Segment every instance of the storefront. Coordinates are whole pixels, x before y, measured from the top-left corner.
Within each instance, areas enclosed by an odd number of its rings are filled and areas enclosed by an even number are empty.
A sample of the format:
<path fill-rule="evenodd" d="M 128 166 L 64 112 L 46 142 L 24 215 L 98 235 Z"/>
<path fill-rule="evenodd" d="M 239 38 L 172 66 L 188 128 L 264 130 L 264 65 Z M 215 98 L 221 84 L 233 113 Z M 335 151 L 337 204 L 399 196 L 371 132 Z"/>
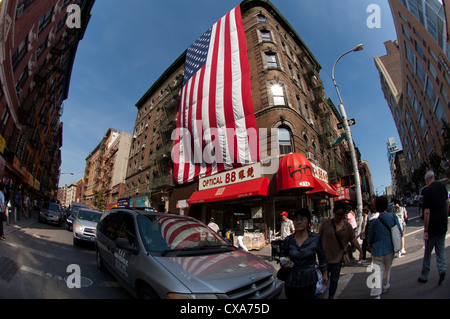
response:
<path fill-rule="evenodd" d="M 243 221 L 248 236 L 258 242 L 261 236 L 264 241 L 272 237 L 280 229 L 281 221 L 280 214 L 284 211 L 291 213 L 303 207 L 307 207 L 314 212 L 316 223 L 329 217 L 332 206 L 332 198 L 338 195 L 335 190 L 328 182 L 327 172 L 312 164 L 302 154 L 292 153 L 286 155 L 281 159 L 276 173 L 266 174 L 261 163 L 257 163 L 199 179 L 198 190 L 191 194 L 187 202 L 189 206 L 189 214 L 207 224 L 212 216 L 218 225 L 223 235 L 236 227 L 236 220 Z"/>
<path fill-rule="evenodd" d="M 193 193 L 187 201 L 191 208 L 189 214 L 207 224 L 212 217 L 220 228 L 220 232 L 225 236 L 236 227 L 236 223 L 238 220 L 243 223 L 245 229 L 248 233 L 247 237 L 251 237 L 249 244 L 252 246 L 248 249 L 254 248 L 258 249 L 260 243 L 265 241 L 266 225 L 266 204 L 270 179 L 262 176 L 261 163 L 257 163 L 199 179 L 199 190 Z M 258 242 L 253 246 L 254 241 Z"/>

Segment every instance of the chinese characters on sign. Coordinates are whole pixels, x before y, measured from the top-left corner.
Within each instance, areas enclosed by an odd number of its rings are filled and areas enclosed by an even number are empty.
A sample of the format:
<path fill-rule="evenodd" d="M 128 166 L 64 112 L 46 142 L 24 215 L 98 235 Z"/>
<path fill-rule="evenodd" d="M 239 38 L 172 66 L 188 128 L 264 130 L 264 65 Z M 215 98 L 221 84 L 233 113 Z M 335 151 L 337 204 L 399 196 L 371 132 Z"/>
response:
<path fill-rule="evenodd" d="M 218 187 L 225 186 L 237 183 L 244 182 L 259 178 L 261 177 L 261 165 L 259 162 L 254 164 L 241 167 L 231 170 L 226 171 L 212 176 L 205 177 L 200 179 L 199 186 L 199 190 L 204 190 Z"/>

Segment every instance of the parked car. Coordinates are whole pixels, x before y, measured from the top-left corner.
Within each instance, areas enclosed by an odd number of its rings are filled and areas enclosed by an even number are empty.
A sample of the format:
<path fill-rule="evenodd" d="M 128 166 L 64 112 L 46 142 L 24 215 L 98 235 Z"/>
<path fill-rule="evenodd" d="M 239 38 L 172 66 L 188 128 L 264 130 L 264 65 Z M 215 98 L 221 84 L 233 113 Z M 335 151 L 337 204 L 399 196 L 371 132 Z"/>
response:
<path fill-rule="evenodd" d="M 81 241 L 94 242 L 96 237 L 96 231 L 97 225 L 100 220 L 102 216 L 102 212 L 96 210 L 81 208 L 75 218 L 73 222 L 73 244 L 76 245 Z"/>
<path fill-rule="evenodd" d="M 67 216 L 65 220 L 65 226 L 67 230 L 73 230 L 73 221 L 76 217 L 78 213 L 81 208 L 89 208 L 89 206 L 87 205 L 82 203 L 72 202 L 72 204 L 69 211 Z"/>
<path fill-rule="evenodd" d="M 38 217 L 39 221 L 43 221 L 59 225 L 61 225 L 61 224 L 63 220 L 63 214 L 61 206 L 59 204 L 51 202 L 44 202 L 42 206 L 39 211 L 39 215 Z"/>
<path fill-rule="evenodd" d="M 139 298 L 162 299 L 202 299 L 206 298 L 223 299 L 233 299 L 237 298 L 252 299 L 278 298 L 282 289 L 282 283 L 275 278 L 275 270 L 271 264 L 256 256 L 239 250 L 225 241 L 207 226 L 192 217 L 132 210 L 114 209 L 104 213 L 97 227 L 96 250 L 97 265 L 100 270 L 109 270 L 116 279 L 134 296 Z"/>

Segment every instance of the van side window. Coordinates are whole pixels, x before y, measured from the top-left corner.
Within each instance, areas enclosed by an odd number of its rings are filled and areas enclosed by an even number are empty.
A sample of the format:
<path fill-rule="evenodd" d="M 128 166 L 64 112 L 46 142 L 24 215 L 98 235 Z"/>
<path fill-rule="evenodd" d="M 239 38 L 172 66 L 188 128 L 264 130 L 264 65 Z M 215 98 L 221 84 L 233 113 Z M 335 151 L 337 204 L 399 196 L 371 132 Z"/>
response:
<path fill-rule="evenodd" d="M 106 215 L 99 226 L 99 231 L 103 234 L 108 238 L 113 241 L 117 239 L 120 228 L 120 224 L 122 220 L 123 214 L 123 212 L 112 212 L 114 213 L 110 213 L 107 217 Z"/>
<path fill-rule="evenodd" d="M 136 238 L 136 233 L 133 218 L 132 216 L 128 214 L 124 214 L 124 217 L 119 231 L 117 235 L 118 238 L 124 238 L 128 239 L 130 246 L 135 246 Z"/>

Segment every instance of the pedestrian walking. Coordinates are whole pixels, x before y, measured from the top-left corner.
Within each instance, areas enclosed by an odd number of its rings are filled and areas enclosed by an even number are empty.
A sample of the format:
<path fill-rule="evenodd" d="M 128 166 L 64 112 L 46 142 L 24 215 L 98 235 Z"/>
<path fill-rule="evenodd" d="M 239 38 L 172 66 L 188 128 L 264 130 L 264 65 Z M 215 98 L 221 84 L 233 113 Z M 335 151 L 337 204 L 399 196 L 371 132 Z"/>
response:
<path fill-rule="evenodd" d="M 439 279 L 438 283 L 440 284 L 445 280 L 446 273 L 445 239 L 448 226 L 448 193 L 445 187 L 442 183 L 435 181 L 435 177 L 434 172 L 428 171 L 425 176 L 425 180 L 427 188 L 423 190 L 424 231 L 425 250 L 421 275 L 418 279 L 419 282 L 424 283 L 428 280 L 430 272 L 431 253 L 434 248 L 435 250 Z"/>
<path fill-rule="evenodd" d="M 373 267 L 374 262 L 373 253 L 373 249 L 372 245 L 369 244 L 368 240 L 368 236 L 372 222 L 378 218 L 380 214 L 379 212 L 373 211 L 374 212 L 370 212 L 368 220 L 366 227 L 366 237 L 368 248 L 371 253 L 371 262 L 370 267 Z"/>
<path fill-rule="evenodd" d="M 17 220 L 18 222 L 20 220 L 20 216 L 22 212 L 22 203 L 21 194 L 20 190 L 16 190 L 18 191 L 14 192 L 14 206 L 16 210 L 16 214 Z"/>
<path fill-rule="evenodd" d="M 302 299 L 314 299 L 316 294 L 316 287 L 319 278 L 316 271 L 316 258 L 319 262 L 318 267 L 322 275 L 322 284 L 326 285 L 328 281 L 327 266 L 328 266 L 320 235 L 309 230 L 309 226 L 311 221 L 311 214 L 308 209 L 303 208 L 293 213 L 295 233 L 286 237 L 283 243 L 280 255 L 289 257 L 294 265 L 290 268 L 290 272 L 285 282 L 285 293 L 287 298 L 295 300 Z"/>
<path fill-rule="evenodd" d="M 333 209 L 333 218 L 323 222 L 319 229 L 319 233 L 321 238 L 328 263 L 328 273 L 330 285 L 329 288 L 329 299 L 333 299 L 337 289 L 344 255 L 349 243 L 352 243 L 360 253 L 360 259 L 363 253 L 361 248 L 357 240 L 353 229 L 346 219 L 346 207 L 341 203 L 337 202 Z"/>
<path fill-rule="evenodd" d="M 375 210 L 380 213 L 379 217 L 371 223 L 368 236 L 368 241 L 372 248 L 374 267 L 379 267 L 375 272 L 376 279 L 375 283 L 371 289 L 370 295 L 376 299 L 380 299 L 382 293 L 385 293 L 390 287 L 390 282 L 391 268 L 394 257 L 394 246 L 390 229 L 396 225 L 400 228 L 397 216 L 395 214 L 387 212 L 388 204 L 387 198 L 385 196 L 381 196 L 375 199 Z"/>
<path fill-rule="evenodd" d="M 355 232 L 357 225 L 355 214 L 350 206 L 347 207 L 347 212 L 346 217 L 348 222 L 349 222 Z"/>
<path fill-rule="evenodd" d="M 245 245 L 243 241 L 244 235 L 244 226 L 239 219 L 238 221 L 237 219 L 237 225 L 235 229 L 235 234 L 237 237 L 237 246 L 238 248 L 242 248 L 245 252 L 248 252 L 248 248 Z"/>
<path fill-rule="evenodd" d="M 371 250 L 370 249 L 367 239 L 368 229 L 369 231 L 368 223 L 369 219 L 370 211 L 368 207 L 365 207 L 363 210 L 362 216 L 361 231 L 359 235 L 358 233 L 358 237 L 362 240 L 362 246 L 361 244 L 362 252 L 362 257 L 360 261 L 361 262 L 365 262 L 367 258 L 366 253 Z"/>
<path fill-rule="evenodd" d="M 215 222 L 215 220 L 212 216 L 208 225 L 208 227 L 209 227 L 217 233 L 218 233 L 220 229 L 218 225 Z"/>
<path fill-rule="evenodd" d="M 1 183 L 0 184 L 0 240 L 5 240 L 6 238 L 4 234 L 3 222 L 6 221 L 6 211 L 7 213 L 6 206 L 5 197 L 4 193 L 5 189 L 4 185 Z"/>
<path fill-rule="evenodd" d="M 288 218 L 289 214 L 285 211 L 280 214 L 281 218 L 282 216 L 281 228 L 280 232 L 278 232 L 274 235 L 276 236 L 280 235 L 281 239 L 282 240 L 283 240 L 288 236 L 294 233 L 295 231 L 294 225 L 293 221 Z"/>
<path fill-rule="evenodd" d="M 406 254 L 405 245 L 405 234 L 406 220 L 408 217 L 407 212 L 405 207 L 401 206 L 400 201 L 399 199 L 395 198 L 394 198 L 393 202 L 394 204 L 393 209 L 393 213 L 397 216 L 401 230 L 402 234 L 402 238 L 401 242 L 402 246 L 401 250 L 398 253 L 398 257 L 402 257 L 402 254 Z"/>
<path fill-rule="evenodd" d="M 27 194 L 26 194 L 24 199 L 23 200 L 23 207 L 26 220 L 27 219 L 29 219 L 30 203 L 29 195 Z"/>

